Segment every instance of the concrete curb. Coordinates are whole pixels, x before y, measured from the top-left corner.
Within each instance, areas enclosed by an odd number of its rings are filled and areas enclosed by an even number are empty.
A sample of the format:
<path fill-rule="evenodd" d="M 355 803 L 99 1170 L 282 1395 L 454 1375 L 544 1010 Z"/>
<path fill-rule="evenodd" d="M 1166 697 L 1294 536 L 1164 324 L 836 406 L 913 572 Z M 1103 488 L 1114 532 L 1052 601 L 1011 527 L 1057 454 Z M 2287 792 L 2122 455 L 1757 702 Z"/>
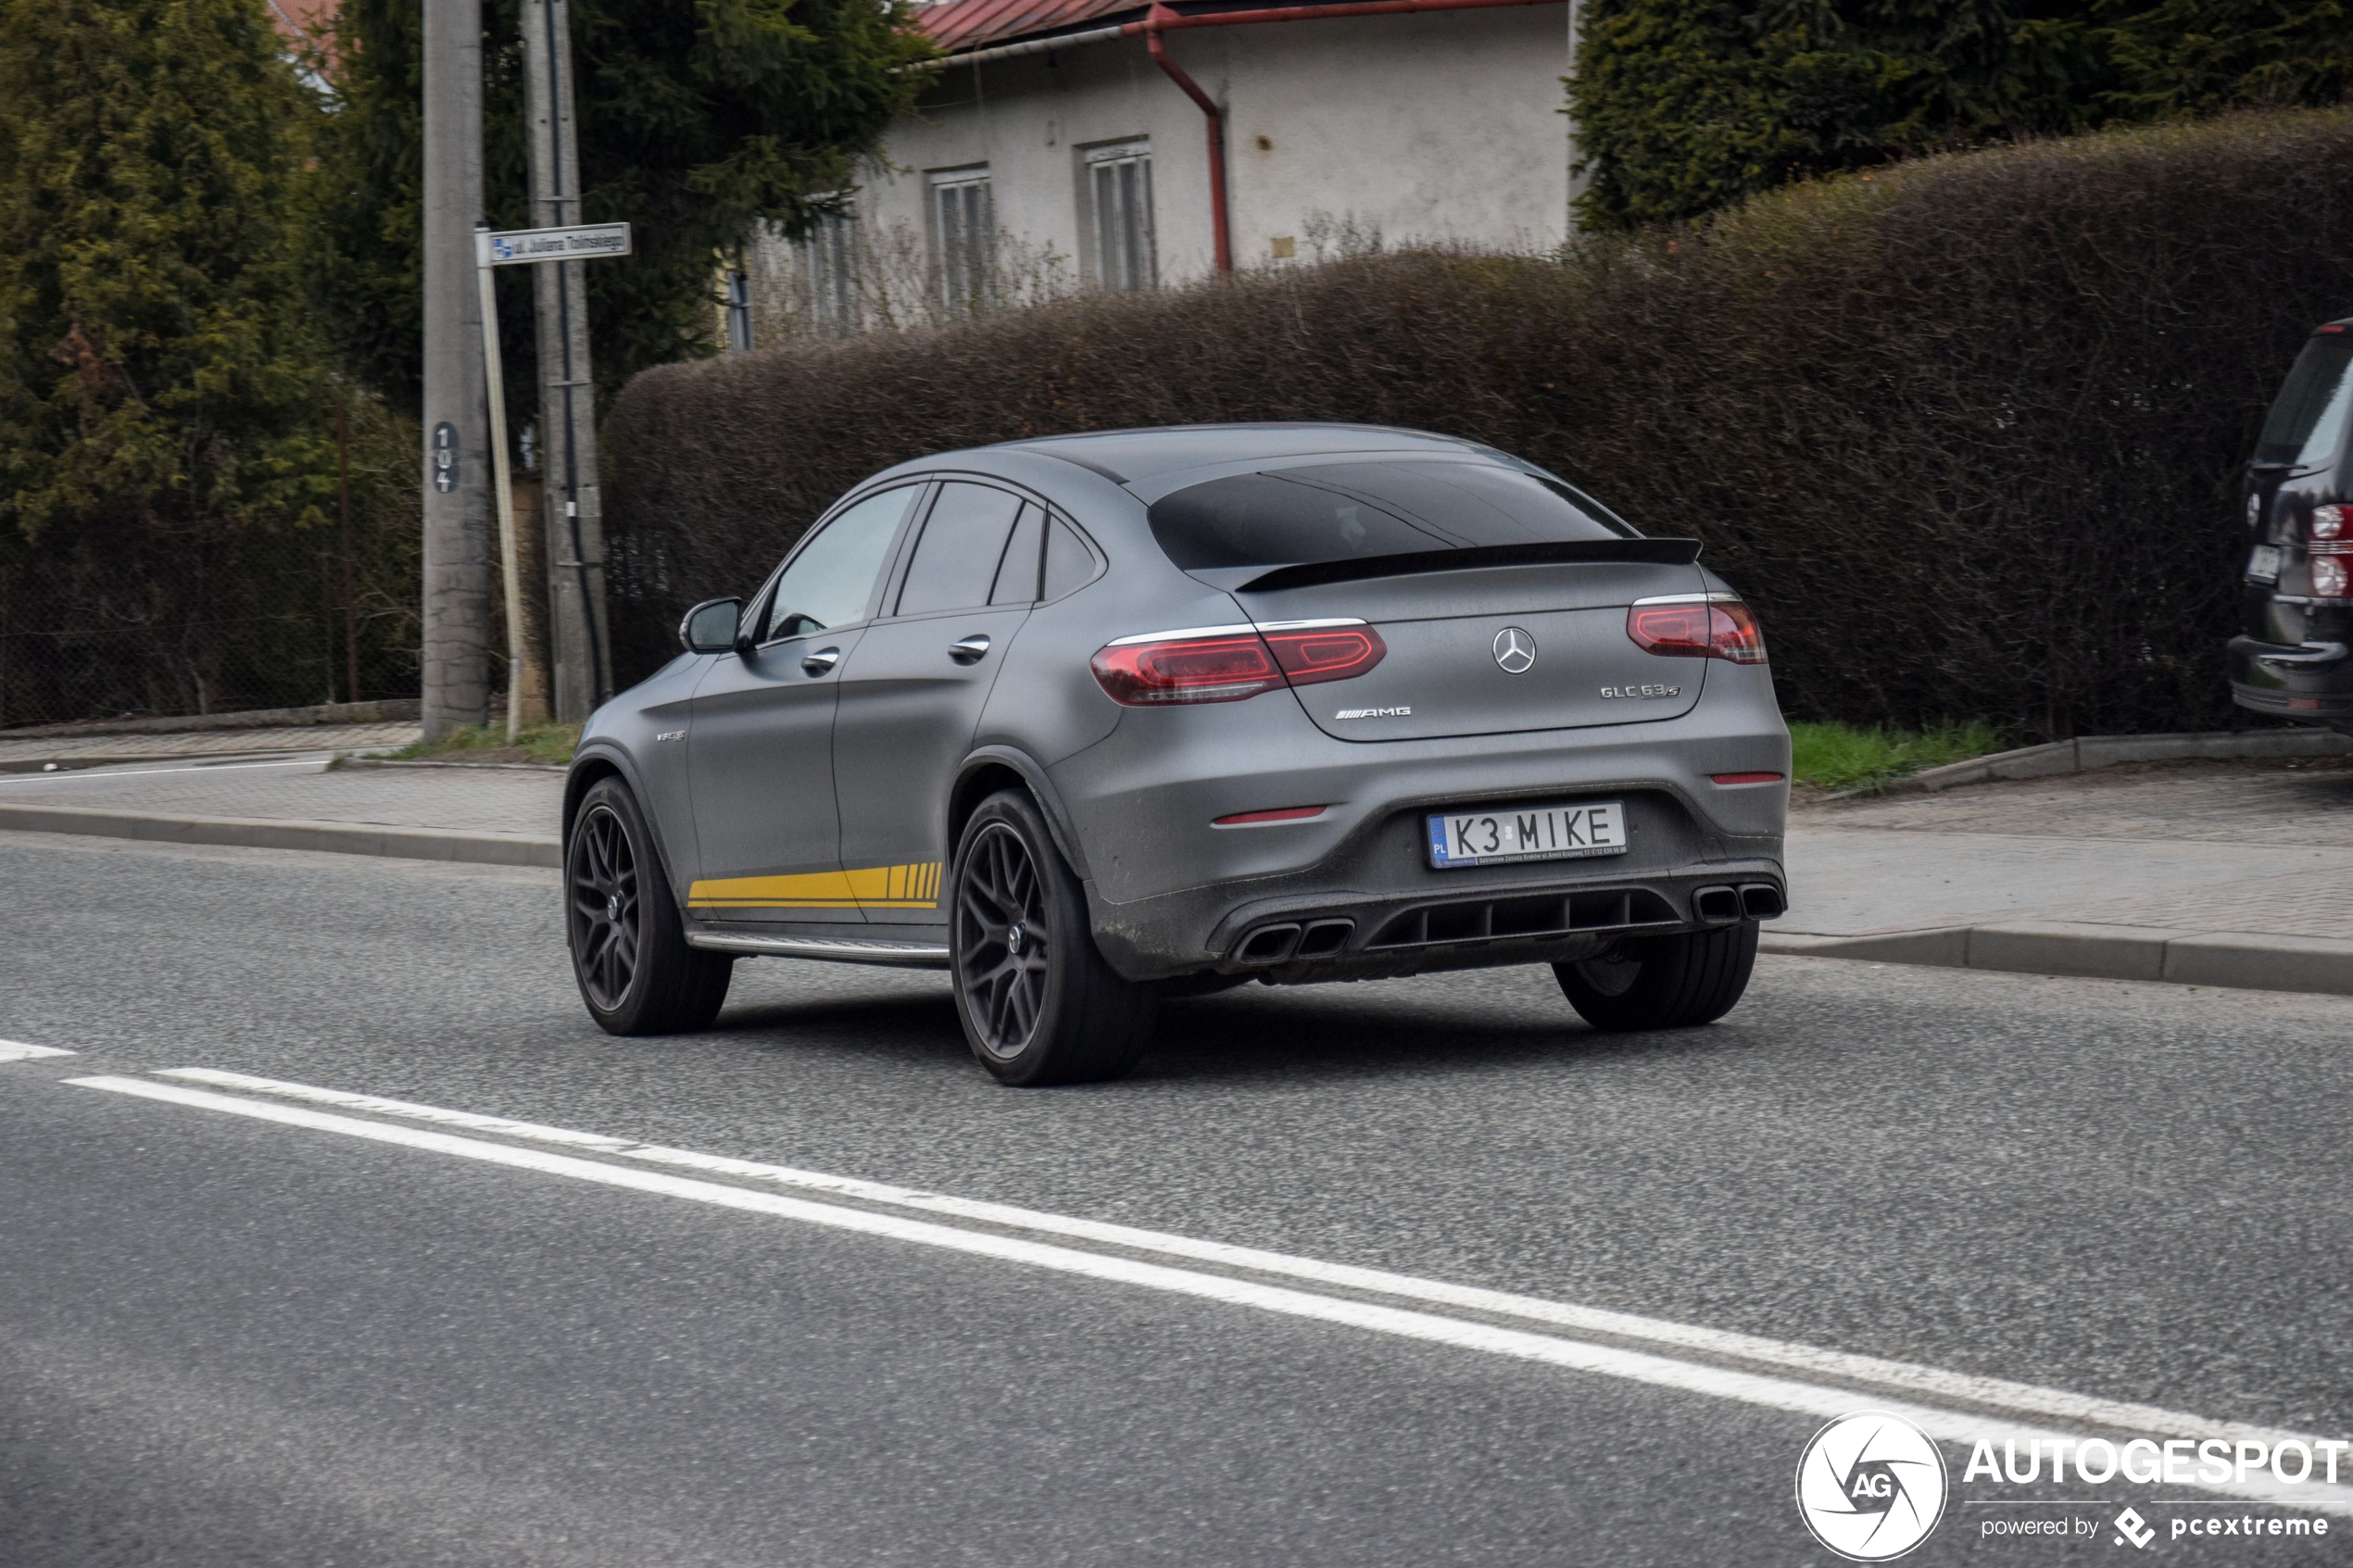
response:
<path fill-rule="evenodd" d="M 0 830 L 72 834 L 161 842 L 299 850 L 501 865 L 557 868 L 561 864 L 561 845 L 556 837 L 342 822 L 160 815 L 77 808 L 0 803 Z"/>
<path fill-rule="evenodd" d="M 2153 981 L 2221 987 L 2353 995 L 2353 940 L 2023 920 L 1979 926 L 1941 928 L 1847 937 L 1766 932 L 1760 938 L 1760 952 L 2043 974 Z"/>
<path fill-rule="evenodd" d="M 94 720 L 0 730 L 0 741 L 126 734 L 186 733 L 253 728 L 291 728 L 321 725 L 334 726 L 413 721 L 421 716 L 421 699 L 409 698 L 244 711 L 208 715 L 117 720 Z"/>
<path fill-rule="evenodd" d="M 2121 763 L 2202 759 L 2233 759 L 2353 755 L 2353 736 L 2310 727 L 2272 730 L 2082 737 L 2002 752 L 1922 771 L 1873 787 L 1842 792 L 1832 797 L 1842 799 L 1899 792 L 1931 792 L 1994 780 L 2025 779 L 2067 774 Z"/>

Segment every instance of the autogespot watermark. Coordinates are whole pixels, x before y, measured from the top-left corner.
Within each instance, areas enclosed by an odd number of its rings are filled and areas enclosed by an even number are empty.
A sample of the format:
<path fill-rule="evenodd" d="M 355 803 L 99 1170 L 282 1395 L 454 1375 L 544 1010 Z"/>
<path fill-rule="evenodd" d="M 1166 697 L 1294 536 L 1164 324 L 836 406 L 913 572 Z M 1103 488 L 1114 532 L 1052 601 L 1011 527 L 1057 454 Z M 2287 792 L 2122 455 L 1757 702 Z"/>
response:
<path fill-rule="evenodd" d="M 2159 1538 L 2204 1543 L 2257 1537 L 2324 1537 L 2332 1533 L 2330 1518 L 2299 1510 L 2296 1487 L 2337 1484 L 2341 1461 L 2353 1479 L 2353 1441 L 2284 1439 L 2273 1444 L 2248 1438 L 2079 1438 L 1978 1439 L 1961 1475 L 1962 1485 L 2091 1486 L 2183 1486 L 2276 1493 L 2254 1503 L 2151 1497 L 2107 1516 L 2116 1499 L 1965 1498 L 1964 1508 L 2067 1510 L 2063 1513 L 1981 1514 L 1976 1532 L 1983 1539 L 2087 1540 L 2105 1534 L 2112 1547 L 2145 1550 Z M 1817 1432 L 1803 1450 L 1796 1477 L 1797 1503 L 1807 1528 L 1825 1548 L 1848 1561 L 1872 1562 L 1900 1558 L 1929 1537 L 1943 1518 L 1950 1490 L 1944 1461 L 1933 1440 L 1911 1422 L 1887 1412 L 1862 1411 L 1834 1420 Z M 2140 1508 L 2158 1509 L 2167 1516 L 2152 1522 Z"/>
<path fill-rule="evenodd" d="M 1841 1557 L 1856 1562 L 1885 1562 L 1908 1552 L 1933 1531 L 1944 1512 L 1948 1486 L 1944 1462 L 1933 1441 L 1913 1424 L 1894 1415 L 1862 1411 L 1832 1421 L 1815 1434 L 1801 1456 L 1796 1480 L 1797 1501 L 1807 1527 L 1820 1543 Z"/>

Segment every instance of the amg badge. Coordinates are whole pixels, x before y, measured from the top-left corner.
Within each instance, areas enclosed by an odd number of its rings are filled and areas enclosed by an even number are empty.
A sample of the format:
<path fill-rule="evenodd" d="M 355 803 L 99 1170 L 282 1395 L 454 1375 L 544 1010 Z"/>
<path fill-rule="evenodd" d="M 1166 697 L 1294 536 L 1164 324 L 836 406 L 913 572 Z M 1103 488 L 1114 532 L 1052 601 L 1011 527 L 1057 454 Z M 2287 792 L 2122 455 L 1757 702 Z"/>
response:
<path fill-rule="evenodd" d="M 1599 688 L 1600 696 L 1605 699 L 1629 698 L 1669 698 L 1680 696 L 1680 687 L 1676 685 L 1644 684 L 1645 685 L 1606 686 Z"/>
<path fill-rule="evenodd" d="M 1394 707 L 1354 709 L 1338 710 L 1333 717 L 1339 721 L 1411 716 L 1413 710 L 1408 705 Z"/>

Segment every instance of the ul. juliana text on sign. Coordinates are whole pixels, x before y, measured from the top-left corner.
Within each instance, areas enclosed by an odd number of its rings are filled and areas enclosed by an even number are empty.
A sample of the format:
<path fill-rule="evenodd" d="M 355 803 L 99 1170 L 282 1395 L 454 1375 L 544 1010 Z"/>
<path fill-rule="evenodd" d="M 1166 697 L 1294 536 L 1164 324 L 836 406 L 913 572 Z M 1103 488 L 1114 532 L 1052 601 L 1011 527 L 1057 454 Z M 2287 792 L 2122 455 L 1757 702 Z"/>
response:
<path fill-rule="evenodd" d="M 628 222 L 483 233 L 484 260 L 486 265 L 520 264 L 581 258 L 618 257 L 632 254 L 631 228 Z"/>

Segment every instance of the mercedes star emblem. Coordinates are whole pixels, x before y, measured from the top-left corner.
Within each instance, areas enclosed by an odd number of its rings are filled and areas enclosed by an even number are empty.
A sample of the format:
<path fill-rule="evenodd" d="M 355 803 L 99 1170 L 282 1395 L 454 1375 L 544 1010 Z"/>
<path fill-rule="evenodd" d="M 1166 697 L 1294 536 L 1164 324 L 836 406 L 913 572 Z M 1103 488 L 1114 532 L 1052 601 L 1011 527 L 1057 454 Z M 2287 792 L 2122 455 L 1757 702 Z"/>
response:
<path fill-rule="evenodd" d="M 1530 633 L 1517 627 L 1508 627 L 1498 633 L 1493 641 L 1493 655 L 1496 662 L 1506 673 L 1516 674 L 1525 672 L 1531 668 L 1536 659 L 1536 644 Z"/>

